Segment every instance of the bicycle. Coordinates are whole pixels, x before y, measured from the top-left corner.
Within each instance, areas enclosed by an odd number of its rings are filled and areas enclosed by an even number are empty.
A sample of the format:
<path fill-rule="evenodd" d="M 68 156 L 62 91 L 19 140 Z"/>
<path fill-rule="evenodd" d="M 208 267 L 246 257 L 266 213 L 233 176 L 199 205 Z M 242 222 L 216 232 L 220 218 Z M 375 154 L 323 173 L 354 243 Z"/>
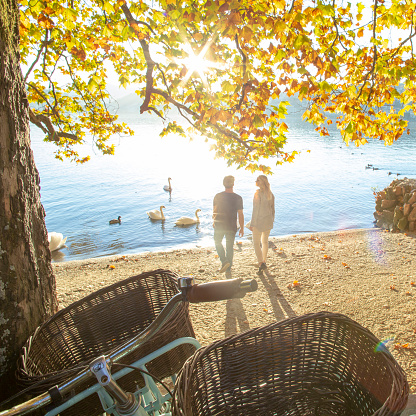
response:
<path fill-rule="evenodd" d="M 406 407 L 409 389 L 405 374 L 388 350 L 371 332 L 344 315 L 327 312 L 313 313 L 276 322 L 219 340 L 203 347 L 192 337 L 181 337 L 169 342 L 113 374 L 109 370 L 133 350 L 138 349 L 160 332 L 175 312 L 175 308 L 188 302 L 212 301 L 238 297 L 257 288 L 256 282 L 232 280 L 194 286 L 190 278 L 181 278 L 180 283 L 181 292 L 174 295 L 146 330 L 105 356 L 94 359 L 87 368 L 59 387 L 53 387 L 38 397 L 12 409 L 1 412 L 0 416 L 24 415 L 53 401 L 55 407 L 47 412 L 46 416 L 54 416 L 65 410 L 73 409 L 86 398 L 98 392 L 102 410 L 117 416 L 206 416 L 210 415 L 223 416 L 261 415 L 286 416 L 399 416 Z M 155 374 L 147 370 L 152 361 L 175 349 L 179 345 L 191 345 L 194 351 L 178 361 L 179 371 L 176 378 L 172 371 L 173 367 L 165 364 L 172 374 L 173 391 Z M 119 384 L 123 377 L 139 370 L 146 383 L 132 393 Z M 91 386 L 83 387 L 76 396 L 68 398 L 62 396 L 82 382 L 82 378 L 94 374 L 98 382 Z"/>
<path fill-rule="evenodd" d="M 180 310 L 180 305 L 229 299 L 237 297 L 243 297 L 246 293 L 257 289 L 257 284 L 255 280 L 234 279 L 204 283 L 199 285 L 193 284 L 193 278 L 187 277 L 181 278 L 169 271 L 157 270 L 134 277 L 151 279 L 161 276 L 169 282 L 171 278 L 177 279 L 179 290 L 171 298 L 152 322 L 141 332 L 107 353 L 96 357 L 87 364 L 79 365 L 64 371 L 53 373 L 49 378 L 64 376 L 65 381 L 49 388 L 41 394 L 10 409 L 0 412 L 0 416 L 24 415 L 40 409 L 46 409 L 46 416 L 53 416 L 66 413 L 77 404 L 85 402 L 98 395 L 102 409 L 101 413 L 112 414 L 116 416 L 149 416 L 170 415 L 171 390 L 161 378 L 167 376 L 165 371 L 160 378 L 147 369 L 148 365 L 182 346 L 192 347 L 185 349 L 186 359 L 201 345 L 193 336 L 179 337 L 127 364 L 122 362 L 128 357 L 134 357 L 134 353 L 155 338 Z M 128 392 L 118 381 L 130 375 L 135 371 L 139 371 L 145 385 L 133 392 Z M 168 359 L 164 361 L 164 366 L 169 368 L 169 375 L 174 383 L 176 366 L 166 365 Z M 45 378 L 39 381 L 28 390 L 44 389 Z M 89 295 L 94 300 L 104 295 L 99 290 L 97 296 Z M 148 306 L 149 300 L 140 295 L 141 301 Z M 122 368 L 112 373 L 112 368 Z M 92 384 L 87 382 L 92 379 L 96 380 Z M 146 280 L 146 286 L 153 283 Z M 154 303 L 156 299 L 150 299 L 150 303 Z M 128 283 L 131 287 L 131 277 Z M 184 361 L 183 356 L 179 365 Z"/>

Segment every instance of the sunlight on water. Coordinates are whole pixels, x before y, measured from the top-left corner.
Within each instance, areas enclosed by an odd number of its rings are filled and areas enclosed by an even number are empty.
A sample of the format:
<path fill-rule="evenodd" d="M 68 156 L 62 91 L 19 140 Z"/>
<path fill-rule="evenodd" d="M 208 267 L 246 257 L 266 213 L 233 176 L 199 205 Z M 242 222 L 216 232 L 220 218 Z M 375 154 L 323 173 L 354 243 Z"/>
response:
<path fill-rule="evenodd" d="M 43 143 L 40 131 L 32 128 L 32 146 L 41 179 L 41 197 L 46 213 L 46 223 L 48 230 L 62 233 L 68 237 L 67 248 L 53 255 L 56 261 L 169 249 L 181 247 L 213 246 L 212 201 L 215 194 L 223 190 L 222 180 L 225 175 L 234 175 L 236 179 L 234 190 L 243 197 L 246 221 L 250 220 L 257 173 L 253 174 L 241 169 L 228 168 L 223 160 L 215 159 L 207 143 L 200 139 L 191 141 L 171 135 L 162 139 L 158 136 L 161 124 L 145 117 L 143 124 L 130 125 L 135 131 L 135 136 L 117 139 L 116 156 L 92 155 L 92 160 L 81 166 L 53 159 L 53 144 Z M 320 137 L 311 126 L 302 122 L 297 115 L 290 115 L 287 120 L 290 130 L 286 151 L 301 150 L 295 162 L 276 167 L 272 159 L 270 163 L 275 173 L 269 179 L 276 198 L 276 223 L 270 235 L 275 236 L 312 232 L 372 227 L 374 206 L 373 188 L 384 189 L 395 177 L 396 172 L 409 177 L 416 177 L 415 163 L 408 156 L 416 153 L 415 139 L 408 137 L 388 149 L 381 143 L 370 143 L 363 147 L 346 147 L 335 130 L 331 131 L 331 137 Z M 181 216 L 193 217 L 197 208 L 201 209 L 200 224 L 187 227 L 176 227 L 174 221 Z M 145 212 L 158 208 L 165 205 L 165 221 L 151 221 Z M 168 177 L 172 178 L 172 193 L 164 191 L 163 186 L 168 184 Z M 121 215 L 121 224 L 109 225 L 109 220 Z M 367 164 L 378 166 L 378 170 L 366 169 Z M 82 149 L 83 155 L 92 149 L 87 146 Z M 251 235 L 246 229 L 244 240 Z"/>

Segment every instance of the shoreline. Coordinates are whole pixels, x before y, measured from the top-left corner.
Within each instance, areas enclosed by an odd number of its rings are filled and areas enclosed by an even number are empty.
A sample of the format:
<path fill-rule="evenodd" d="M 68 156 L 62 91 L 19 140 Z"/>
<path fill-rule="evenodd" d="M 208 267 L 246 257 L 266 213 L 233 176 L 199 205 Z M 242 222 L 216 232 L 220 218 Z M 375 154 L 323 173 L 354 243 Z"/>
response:
<path fill-rule="evenodd" d="M 123 256 L 134 257 L 146 255 L 150 255 L 160 253 L 169 253 L 175 251 L 204 249 L 205 248 L 215 250 L 213 240 L 212 238 L 212 243 L 204 245 L 200 245 L 200 242 L 190 243 L 184 243 L 183 247 L 177 246 L 169 247 L 165 249 L 161 248 L 157 248 L 154 250 L 150 250 L 134 253 L 123 253 L 78 259 L 62 260 L 54 260 L 52 254 L 52 265 L 66 264 L 88 262 L 100 262 L 101 260 L 118 258 Z M 345 232 L 351 231 L 380 229 L 375 227 L 369 228 L 352 228 L 329 231 L 304 231 L 277 236 L 269 236 L 269 240 L 283 240 L 294 237 L 301 237 L 307 235 L 321 235 Z M 240 242 L 243 244 L 252 243 L 252 236 L 250 231 L 245 232 L 244 241 Z M 236 244 L 240 244 L 239 238 L 237 233 L 236 238 Z M 59 250 L 55 252 L 58 258 L 60 257 Z"/>
<path fill-rule="evenodd" d="M 258 268 L 251 241 L 245 241 L 235 245 L 234 263 L 231 278 L 256 278 L 259 285 L 258 291 L 247 294 L 244 298 L 205 304 L 192 304 L 189 310 L 197 339 L 204 345 L 231 335 L 289 317 L 325 310 L 346 315 L 371 331 L 380 340 L 393 339 L 390 350 L 407 374 L 411 394 L 416 392 L 416 233 L 390 233 L 377 228 L 365 229 L 353 229 L 275 237 L 269 239 L 268 269 L 261 276 L 257 275 Z M 193 275 L 197 283 L 226 279 L 225 275 L 218 273 L 220 263 L 213 247 L 199 247 L 190 249 L 178 249 L 129 255 L 120 255 L 52 263 L 56 279 L 58 298 L 61 308 L 105 286 L 133 275 L 160 268 L 171 270 L 179 275 Z"/>

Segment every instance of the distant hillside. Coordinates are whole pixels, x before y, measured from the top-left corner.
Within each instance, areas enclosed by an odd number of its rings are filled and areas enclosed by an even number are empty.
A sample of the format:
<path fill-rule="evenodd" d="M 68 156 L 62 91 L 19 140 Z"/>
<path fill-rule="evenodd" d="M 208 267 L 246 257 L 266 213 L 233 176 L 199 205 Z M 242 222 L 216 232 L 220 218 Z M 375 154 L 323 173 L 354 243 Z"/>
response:
<path fill-rule="evenodd" d="M 117 101 L 119 106 L 119 110 L 118 112 L 119 114 L 124 113 L 139 113 L 140 111 L 140 105 L 142 104 L 142 100 L 134 93 L 131 93 L 121 98 L 118 98 Z"/>

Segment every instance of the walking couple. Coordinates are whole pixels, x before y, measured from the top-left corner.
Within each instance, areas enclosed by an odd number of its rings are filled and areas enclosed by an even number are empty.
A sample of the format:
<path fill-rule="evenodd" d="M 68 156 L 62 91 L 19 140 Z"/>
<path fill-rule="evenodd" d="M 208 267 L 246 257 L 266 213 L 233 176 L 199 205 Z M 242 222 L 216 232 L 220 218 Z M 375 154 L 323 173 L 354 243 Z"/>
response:
<path fill-rule="evenodd" d="M 226 176 L 223 181 L 225 190 L 215 195 L 213 202 L 213 211 L 214 241 L 216 250 L 222 264 L 220 272 L 230 271 L 233 261 L 235 235 L 239 226 L 239 236 L 244 237 L 244 225 L 243 202 L 242 197 L 234 192 L 234 176 Z M 258 261 L 259 273 L 267 268 L 266 262 L 268 250 L 268 238 L 273 225 L 275 214 L 275 199 L 273 194 L 270 189 L 270 185 L 265 175 L 259 175 L 256 181 L 258 188 L 254 195 L 252 217 L 247 227 L 252 231 L 253 241 L 256 256 Z M 226 243 L 224 248 L 222 242 L 225 236 Z"/>

